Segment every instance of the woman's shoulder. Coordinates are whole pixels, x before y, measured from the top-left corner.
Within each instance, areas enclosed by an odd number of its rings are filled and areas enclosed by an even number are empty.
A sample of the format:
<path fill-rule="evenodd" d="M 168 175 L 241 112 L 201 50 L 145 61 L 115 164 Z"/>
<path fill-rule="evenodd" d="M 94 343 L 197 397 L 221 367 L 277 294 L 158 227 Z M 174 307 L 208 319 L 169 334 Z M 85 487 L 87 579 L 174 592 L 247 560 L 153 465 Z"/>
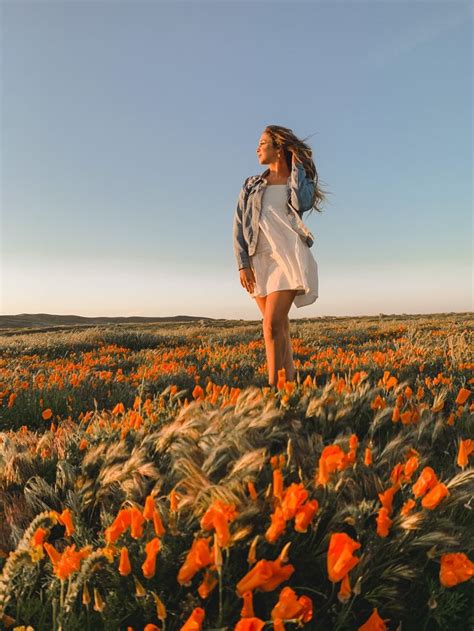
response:
<path fill-rule="evenodd" d="M 243 185 L 244 188 L 250 188 L 261 180 L 261 175 L 251 175 L 246 178 Z"/>

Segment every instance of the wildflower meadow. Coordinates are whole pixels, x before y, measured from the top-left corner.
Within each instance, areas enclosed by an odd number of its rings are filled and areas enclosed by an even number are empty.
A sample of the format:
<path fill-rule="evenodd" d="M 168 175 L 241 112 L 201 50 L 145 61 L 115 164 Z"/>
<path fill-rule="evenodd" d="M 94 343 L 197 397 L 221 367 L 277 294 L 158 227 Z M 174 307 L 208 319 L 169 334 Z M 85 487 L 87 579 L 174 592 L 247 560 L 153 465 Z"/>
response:
<path fill-rule="evenodd" d="M 47 331 L 5 330 L 0 336 L 0 627 L 20 631 L 280 631 L 298 629 L 334 631 L 450 631 L 474 629 L 474 475 L 472 314 L 296 319 L 290 323 L 296 379 L 289 382 L 281 369 L 276 389 L 269 388 L 262 322 L 231 321 L 129 324 L 60 328 Z"/>

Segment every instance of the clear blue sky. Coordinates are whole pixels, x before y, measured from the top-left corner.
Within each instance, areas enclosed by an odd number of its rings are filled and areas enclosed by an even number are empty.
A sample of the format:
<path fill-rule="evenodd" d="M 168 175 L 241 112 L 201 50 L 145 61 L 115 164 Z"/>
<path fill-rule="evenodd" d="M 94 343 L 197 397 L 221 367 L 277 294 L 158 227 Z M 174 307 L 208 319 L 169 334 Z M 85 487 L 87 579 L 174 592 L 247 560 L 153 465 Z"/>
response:
<path fill-rule="evenodd" d="M 317 239 L 312 251 L 319 267 L 319 298 L 311 306 L 290 308 L 289 318 L 388 313 L 421 313 L 472 310 L 472 3 L 451 1 L 222 2 L 1 1 L 1 312 L 7 314 L 47 312 L 55 314 L 172 316 L 180 314 L 228 318 L 260 319 L 256 303 L 240 285 L 232 244 L 232 221 L 239 190 L 246 176 L 263 172 L 254 152 L 260 135 L 267 124 L 287 125 L 301 138 L 309 136 L 321 185 L 332 192 L 323 214 L 305 213 L 305 221 Z"/>

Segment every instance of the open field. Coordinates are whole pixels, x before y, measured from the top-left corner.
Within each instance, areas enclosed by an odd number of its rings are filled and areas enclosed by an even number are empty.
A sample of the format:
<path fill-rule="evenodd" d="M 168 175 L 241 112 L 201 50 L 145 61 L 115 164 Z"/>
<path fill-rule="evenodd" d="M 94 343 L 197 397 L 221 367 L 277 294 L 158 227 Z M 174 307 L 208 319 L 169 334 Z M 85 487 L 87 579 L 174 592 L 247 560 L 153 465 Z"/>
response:
<path fill-rule="evenodd" d="M 267 387 L 267 372 L 261 322 L 205 320 L 92 324 L 33 320 L 23 332 L 14 321 L 5 322 L 0 340 L 0 619 L 6 629 L 29 624 L 35 631 L 118 630 L 248 631 L 294 629 L 349 631 L 355 630 L 454 631 L 473 628 L 474 522 L 474 423 L 472 334 L 474 314 L 302 319 L 290 322 L 297 379 L 289 383 L 281 373 L 276 394 Z"/>

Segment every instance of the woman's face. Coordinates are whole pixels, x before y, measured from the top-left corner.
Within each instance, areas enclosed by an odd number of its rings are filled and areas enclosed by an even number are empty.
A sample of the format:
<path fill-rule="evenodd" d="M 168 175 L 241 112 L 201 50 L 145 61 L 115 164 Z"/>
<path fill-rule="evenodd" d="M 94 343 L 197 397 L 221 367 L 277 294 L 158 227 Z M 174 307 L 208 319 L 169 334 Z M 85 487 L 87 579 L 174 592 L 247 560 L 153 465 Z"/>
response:
<path fill-rule="evenodd" d="M 261 164 L 270 164 L 278 161 L 278 148 L 274 147 L 271 138 L 268 133 L 264 132 L 260 137 L 258 146 L 256 151 L 258 159 Z"/>

